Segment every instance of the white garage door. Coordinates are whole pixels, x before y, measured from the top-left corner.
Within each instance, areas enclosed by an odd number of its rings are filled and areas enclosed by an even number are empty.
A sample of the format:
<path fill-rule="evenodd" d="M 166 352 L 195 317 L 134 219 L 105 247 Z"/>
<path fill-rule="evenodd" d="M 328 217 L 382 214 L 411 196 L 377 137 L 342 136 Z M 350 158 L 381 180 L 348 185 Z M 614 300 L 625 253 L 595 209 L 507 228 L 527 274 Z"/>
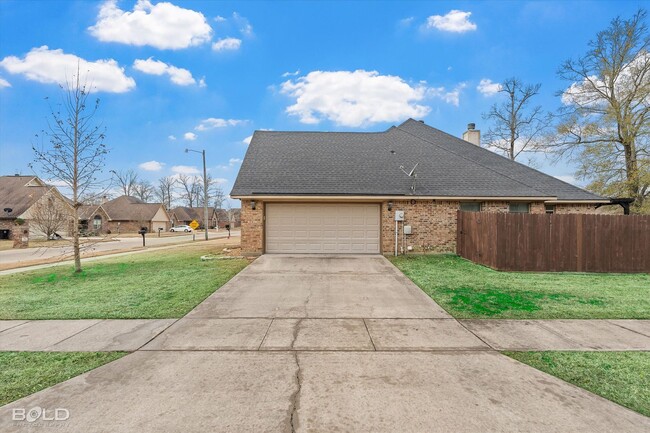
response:
<path fill-rule="evenodd" d="M 266 253 L 370 253 L 374 254 L 380 252 L 380 212 L 378 204 L 324 204 L 320 203 L 306 204 L 266 203 Z"/>

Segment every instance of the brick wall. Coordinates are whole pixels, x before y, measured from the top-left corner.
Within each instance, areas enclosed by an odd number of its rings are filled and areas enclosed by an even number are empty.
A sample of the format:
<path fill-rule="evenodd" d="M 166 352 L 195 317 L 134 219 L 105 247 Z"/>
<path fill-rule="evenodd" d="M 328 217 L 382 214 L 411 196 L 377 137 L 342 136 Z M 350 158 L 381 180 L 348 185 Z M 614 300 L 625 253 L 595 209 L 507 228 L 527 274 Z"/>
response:
<path fill-rule="evenodd" d="M 386 201 L 382 205 L 382 252 L 386 254 L 394 253 L 395 241 L 395 230 L 394 211 L 402 209 L 405 213 L 405 220 L 403 224 L 412 226 L 412 234 L 406 236 L 406 246 L 412 246 L 414 252 L 433 252 L 438 253 L 455 251 L 456 243 L 456 213 L 460 202 L 451 201 L 415 200 L 413 204 L 410 200 L 393 201 L 393 209 L 389 212 Z M 402 244 L 402 223 L 400 223 L 399 245 L 397 249 L 401 250 Z"/>
<path fill-rule="evenodd" d="M 29 222 L 25 220 L 25 223 L 21 225 L 16 225 L 13 219 L 9 220 L 9 219 L 4 220 L 0 220 L 0 229 L 3 230 L 7 229 L 10 230 L 10 234 L 9 239 L 13 241 L 13 248 L 27 248 L 29 245 Z"/>
<path fill-rule="evenodd" d="M 264 202 L 260 201 L 256 201 L 256 210 L 251 209 L 251 200 L 241 200 L 241 245 L 242 253 L 246 255 L 258 255 L 263 253 L 264 247 Z"/>
<path fill-rule="evenodd" d="M 381 207 L 381 249 L 384 254 L 394 254 L 395 240 L 395 230 L 394 211 L 399 210 L 405 211 L 405 220 L 403 224 L 412 226 L 412 234 L 406 236 L 406 242 L 402 244 L 402 223 L 400 223 L 399 241 L 398 248 L 401 252 L 402 245 L 411 246 L 413 252 L 424 253 L 455 253 L 456 247 L 457 211 L 460 205 L 460 201 L 426 200 L 413 200 L 413 204 L 410 199 L 393 201 L 392 211 L 388 211 L 388 202 L 382 202 Z M 242 253 L 250 255 L 257 255 L 264 252 L 264 202 L 256 201 L 256 209 L 252 211 L 249 200 L 242 200 L 241 217 L 242 226 L 241 231 L 241 241 Z M 557 205 L 555 210 L 559 213 L 595 213 L 595 205 Z M 509 202 L 502 201 L 481 202 L 481 212 L 509 212 Z M 544 202 L 534 202 L 530 204 L 530 213 L 545 213 L 545 207 Z"/>
<path fill-rule="evenodd" d="M 598 211 L 594 205 L 580 204 L 559 204 L 555 206 L 555 212 L 559 214 L 578 214 L 576 213 L 593 214 L 598 213 Z"/>

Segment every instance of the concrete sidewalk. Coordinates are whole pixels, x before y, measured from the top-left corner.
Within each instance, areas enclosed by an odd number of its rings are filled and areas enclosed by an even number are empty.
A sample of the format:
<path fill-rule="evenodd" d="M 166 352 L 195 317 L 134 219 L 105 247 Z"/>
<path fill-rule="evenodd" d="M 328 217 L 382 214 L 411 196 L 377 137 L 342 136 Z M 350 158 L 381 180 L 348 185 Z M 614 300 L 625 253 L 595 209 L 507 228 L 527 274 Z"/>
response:
<path fill-rule="evenodd" d="M 50 320 L 20 321 L 16 320 L 0 321 L 0 351 L 134 351 L 146 344 L 176 321 L 176 319 L 150 320 L 141 319 L 132 320 Z"/>
<path fill-rule="evenodd" d="M 384 351 L 506 350 L 513 351 L 650 351 L 650 320 L 460 320 L 451 319 L 295 318 L 188 318 L 179 319 L 149 320 L 50 320 L 28 321 L 12 320 L 0 321 L 0 351 L 128 351 L 143 350 L 274 351 L 315 351 L 319 350 Z"/>

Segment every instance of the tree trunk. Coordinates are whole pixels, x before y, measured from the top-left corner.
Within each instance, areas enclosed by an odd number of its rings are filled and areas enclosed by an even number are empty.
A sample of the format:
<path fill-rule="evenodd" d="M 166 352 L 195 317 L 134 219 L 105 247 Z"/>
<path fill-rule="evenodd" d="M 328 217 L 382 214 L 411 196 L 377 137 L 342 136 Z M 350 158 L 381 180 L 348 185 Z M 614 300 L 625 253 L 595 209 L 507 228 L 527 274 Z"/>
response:
<path fill-rule="evenodd" d="M 624 147 L 625 164 L 626 170 L 627 187 L 628 193 L 631 198 L 635 198 L 635 202 L 632 206 L 639 208 L 643 203 L 643 196 L 640 192 L 640 183 L 638 170 L 638 166 L 636 158 L 636 151 L 634 143 L 622 143 Z"/>

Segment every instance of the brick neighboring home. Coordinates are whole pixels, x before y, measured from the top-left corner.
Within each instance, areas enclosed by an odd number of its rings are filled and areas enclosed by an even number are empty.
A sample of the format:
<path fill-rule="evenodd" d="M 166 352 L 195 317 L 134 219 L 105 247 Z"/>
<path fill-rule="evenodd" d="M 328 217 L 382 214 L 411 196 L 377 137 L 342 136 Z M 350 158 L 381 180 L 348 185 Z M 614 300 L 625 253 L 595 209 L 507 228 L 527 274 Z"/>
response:
<path fill-rule="evenodd" d="M 171 217 L 162 203 L 146 203 L 137 198 L 123 195 L 115 199 L 93 206 L 83 206 L 80 212 L 80 221 L 82 228 L 90 232 L 116 234 L 137 232 L 143 227 L 150 232 L 157 232 L 160 227 L 164 231 L 168 231 L 171 226 Z"/>
<path fill-rule="evenodd" d="M 16 175 L 12 176 L 0 176 L 0 239 L 11 239 L 21 232 L 28 229 L 30 237 L 42 237 L 46 235 L 40 231 L 37 224 L 33 220 L 39 205 L 58 205 L 59 213 L 65 213 L 69 211 L 69 222 L 65 224 L 63 228 L 56 232 L 62 236 L 67 236 L 71 228 L 73 210 L 68 201 L 54 186 L 48 185 L 36 176 L 27 176 Z M 16 224 L 17 220 L 24 220 L 27 224 L 21 228 Z"/>
<path fill-rule="evenodd" d="M 214 222 L 217 223 L 219 228 L 225 228 L 226 225 L 229 224 L 231 229 L 238 228 L 241 226 L 241 210 L 237 208 L 232 209 L 215 209 L 213 219 Z"/>
<path fill-rule="evenodd" d="M 171 219 L 173 226 L 184 225 L 189 225 L 195 219 L 203 228 L 204 212 L 204 208 L 192 207 L 186 207 L 180 206 L 175 208 L 170 211 Z M 213 214 L 213 209 L 209 208 L 209 215 Z M 212 221 L 210 226 L 213 226 Z"/>
<path fill-rule="evenodd" d="M 611 201 L 480 147 L 480 132 L 471 125 L 461 139 L 429 126 L 420 121 L 410 119 L 400 125 L 379 133 L 255 131 L 230 196 L 241 200 L 242 250 L 244 254 L 281 253 L 391 253 L 395 247 L 395 211 L 404 211 L 404 222 L 400 224 L 399 243 L 402 247 L 402 226 L 410 226 L 411 234 L 406 236 L 406 246 L 417 252 L 456 252 L 457 211 L 555 213 L 594 213 L 599 205 Z"/>

